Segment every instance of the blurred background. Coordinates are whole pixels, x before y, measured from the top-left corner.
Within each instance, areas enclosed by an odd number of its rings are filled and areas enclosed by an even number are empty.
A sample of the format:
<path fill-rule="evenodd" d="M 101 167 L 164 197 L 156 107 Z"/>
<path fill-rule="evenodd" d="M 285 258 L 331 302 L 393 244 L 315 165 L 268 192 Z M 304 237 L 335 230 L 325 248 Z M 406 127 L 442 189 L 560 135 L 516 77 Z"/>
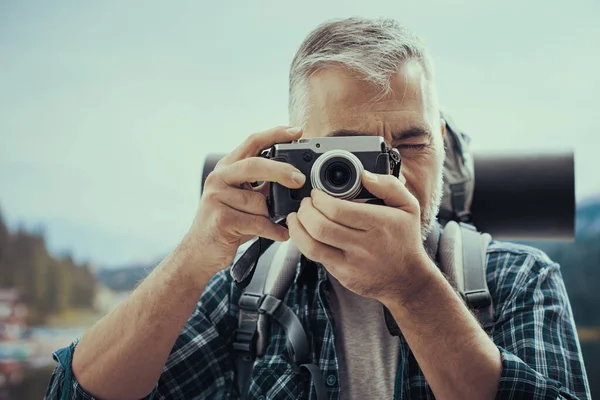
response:
<path fill-rule="evenodd" d="M 440 98 L 460 127 L 471 135 L 475 151 L 538 151 L 574 149 L 576 160 L 577 237 L 574 243 L 539 243 L 561 266 L 574 311 L 593 394 L 600 396 L 600 290 L 600 182 L 598 101 L 600 60 L 598 49 L 600 4 L 597 0 L 549 1 L 484 1 L 466 0 L 403 2 L 392 0 L 348 1 L 183 1 L 163 2 L 146 0 L 87 2 L 0 1 L 0 399 L 41 399 L 54 365 L 50 352 L 67 344 L 120 302 L 145 275 L 176 245 L 191 223 L 198 201 L 202 163 L 207 152 L 227 152 L 252 132 L 287 123 L 287 77 L 290 61 L 305 35 L 318 24 L 330 18 L 354 16 L 392 16 L 420 34 L 430 47 L 436 66 Z"/>

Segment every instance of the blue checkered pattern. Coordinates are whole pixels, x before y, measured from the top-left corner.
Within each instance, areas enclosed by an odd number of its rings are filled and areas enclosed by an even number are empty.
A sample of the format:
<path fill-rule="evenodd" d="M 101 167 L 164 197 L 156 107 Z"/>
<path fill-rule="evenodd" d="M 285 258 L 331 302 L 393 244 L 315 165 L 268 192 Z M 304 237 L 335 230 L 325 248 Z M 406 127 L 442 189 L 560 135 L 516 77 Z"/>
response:
<path fill-rule="evenodd" d="M 502 354 L 503 370 L 496 399 L 590 399 L 590 392 L 571 309 L 559 267 L 543 253 L 533 248 L 502 242 L 491 242 L 487 259 L 487 280 L 495 307 L 495 324 L 490 334 Z M 213 277 L 207 286 L 194 312 L 176 342 L 154 391 L 148 396 L 155 399 L 239 399 L 237 387 L 234 383 L 234 355 L 231 345 L 237 318 L 239 293 L 226 270 Z M 324 269 L 305 262 L 284 300 L 299 317 L 309 336 L 313 361 L 321 370 L 330 399 L 340 399 L 340 384 L 334 341 L 334 328 L 329 305 L 330 288 Z M 265 357 L 256 361 L 251 381 L 249 399 L 317 399 L 310 377 L 299 372 L 287 362 L 285 333 L 280 325 L 273 323 L 270 328 L 270 339 Z M 400 361 L 395 382 L 397 399 L 434 399 L 433 394 L 415 358 L 405 340 L 400 336 Z M 53 354 L 59 362 L 51 378 L 46 398 L 92 399 L 71 375 L 70 364 L 76 343 Z M 309 265 L 313 265 L 314 279 L 307 279 Z"/>

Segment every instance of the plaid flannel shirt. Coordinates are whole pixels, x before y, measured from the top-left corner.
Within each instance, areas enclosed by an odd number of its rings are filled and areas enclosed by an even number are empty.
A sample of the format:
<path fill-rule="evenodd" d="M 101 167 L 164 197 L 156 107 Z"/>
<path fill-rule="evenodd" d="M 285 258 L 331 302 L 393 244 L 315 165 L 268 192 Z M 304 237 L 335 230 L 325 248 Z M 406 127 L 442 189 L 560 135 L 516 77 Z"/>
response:
<path fill-rule="evenodd" d="M 487 280 L 495 308 L 495 325 L 489 333 L 501 354 L 503 368 L 496 399 L 590 399 L 590 391 L 570 305 L 559 267 L 542 252 L 529 247 L 501 242 L 493 242 L 489 246 L 487 260 Z M 155 399 L 238 399 L 239 395 L 234 379 L 234 351 L 231 346 L 233 333 L 237 325 L 239 291 L 226 270 L 214 276 L 206 287 L 196 308 L 174 345 L 154 390 L 148 397 Z M 334 342 L 334 327 L 329 308 L 330 284 L 324 269 L 304 260 L 284 301 L 298 316 L 308 335 L 313 361 L 321 369 L 329 399 L 339 399 L 341 386 Z M 249 399 L 317 399 L 312 380 L 286 362 L 286 337 L 282 327 L 271 322 L 269 343 L 264 357 L 256 360 L 251 380 Z M 400 351 L 395 383 L 395 399 L 434 399 L 434 395 L 405 339 L 400 335 Z M 53 353 L 58 364 L 50 380 L 46 398 L 93 399 L 71 374 L 71 359 L 77 340 L 72 345 Z"/>

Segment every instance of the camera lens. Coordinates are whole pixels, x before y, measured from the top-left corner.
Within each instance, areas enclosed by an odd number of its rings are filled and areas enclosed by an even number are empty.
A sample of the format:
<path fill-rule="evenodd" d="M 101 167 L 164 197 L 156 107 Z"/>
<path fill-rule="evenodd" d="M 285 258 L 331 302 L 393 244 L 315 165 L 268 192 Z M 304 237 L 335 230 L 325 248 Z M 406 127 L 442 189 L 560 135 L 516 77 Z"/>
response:
<path fill-rule="evenodd" d="M 326 152 L 317 159 L 313 165 L 311 171 L 311 180 L 312 186 L 325 192 L 335 197 L 343 199 L 353 199 L 360 193 L 362 186 L 360 178 L 363 168 L 361 161 L 353 154 L 345 150 L 331 150 Z"/>
<path fill-rule="evenodd" d="M 340 162 L 336 162 L 329 165 L 325 173 L 327 183 L 338 187 L 343 186 L 347 184 L 351 176 L 351 172 L 347 165 Z"/>

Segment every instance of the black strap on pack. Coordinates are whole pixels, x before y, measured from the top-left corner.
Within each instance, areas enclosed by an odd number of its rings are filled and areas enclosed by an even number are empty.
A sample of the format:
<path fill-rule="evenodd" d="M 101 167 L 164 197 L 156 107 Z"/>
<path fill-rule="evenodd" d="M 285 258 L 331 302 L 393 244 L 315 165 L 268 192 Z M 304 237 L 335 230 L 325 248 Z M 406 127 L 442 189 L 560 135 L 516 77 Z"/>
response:
<path fill-rule="evenodd" d="M 232 266 L 230 270 L 230 275 L 232 276 L 233 280 L 240 289 L 244 289 L 250 282 L 255 271 L 255 265 L 259 259 L 274 242 L 273 240 L 260 237 L 256 237 Z M 266 274 L 264 278 L 266 279 Z"/>
<path fill-rule="evenodd" d="M 313 379 L 318 400 L 323 400 L 327 398 L 325 386 L 320 369 L 310 362 L 310 348 L 307 335 L 300 321 L 290 308 L 279 299 L 265 293 L 265 285 L 271 264 L 279 248 L 279 244 L 271 242 L 270 246 L 259 258 L 252 275 L 239 300 L 239 307 L 238 326 L 234 335 L 233 347 L 237 354 L 236 359 L 236 383 L 242 400 L 247 399 L 255 358 L 263 354 L 257 354 L 258 326 L 259 314 L 268 315 L 283 326 L 286 333 L 287 343 L 286 347 L 291 359 L 293 369 L 299 371 L 303 369 L 308 371 Z"/>
<path fill-rule="evenodd" d="M 469 224 L 460 223 L 462 237 L 462 241 L 464 282 L 464 290 L 461 294 L 466 303 L 473 311 L 484 329 L 488 330 L 492 328 L 494 324 L 494 310 L 491 295 L 488 288 L 486 277 L 486 251 L 491 238 L 489 235 L 478 232 L 475 227 Z"/>
<path fill-rule="evenodd" d="M 466 209 L 467 185 L 463 181 L 463 183 L 450 184 L 451 196 L 451 201 L 454 215 L 452 219 L 457 221 L 466 222 L 470 222 L 471 215 L 468 209 Z"/>
<path fill-rule="evenodd" d="M 293 367 L 297 367 L 307 370 L 312 377 L 315 387 L 318 400 L 323 400 L 327 398 L 326 390 L 320 369 L 314 364 L 310 362 L 310 348 L 307 336 L 301 323 L 296 314 L 285 304 L 281 300 L 269 295 L 265 295 L 264 299 L 259 310 L 271 316 L 282 325 L 286 333 L 287 343 L 287 349 L 291 359 Z"/>
<path fill-rule="evenodd" d="M 449 185 L 452 210 L 440 208 L 437 217 L 440 222 L 445 225 L 448 221 L 455 221 L 459 222 L 470 223 L 472 217 L 470 211 L 466 208 L 467 182 L 462 182 Z"/>
<path fill-rule="evenodd" d="M 246 265 L 246 269 L 252 269 L 252 274 L 249 279 L 245 276 L 240 282 L 248 283 L 239 300 L 238 326 L 234 334 L 233 349 L 237 352 L 236 361 L 236 368 L 237 374 L 236 379 L 241 398 L 243 399 L 247 396 L 254 360 L 256 356 L 256 349 L 258 314 L 264 291 L 264 288 L 270 264 L 273 259 L 278 246 L 271 246 L 259 257 L 256 267 Z M 243 265 L 243 257 L 249 254 L 244 262 L 254 264 L 256 261 L 256 254 L 258 254 L 259 238 L 256 242 L 252 244 L 240 259 L 235 265 Z M 247 272 L 243 271 L 245 273 L 240 275 L 241 278 Z"/>

